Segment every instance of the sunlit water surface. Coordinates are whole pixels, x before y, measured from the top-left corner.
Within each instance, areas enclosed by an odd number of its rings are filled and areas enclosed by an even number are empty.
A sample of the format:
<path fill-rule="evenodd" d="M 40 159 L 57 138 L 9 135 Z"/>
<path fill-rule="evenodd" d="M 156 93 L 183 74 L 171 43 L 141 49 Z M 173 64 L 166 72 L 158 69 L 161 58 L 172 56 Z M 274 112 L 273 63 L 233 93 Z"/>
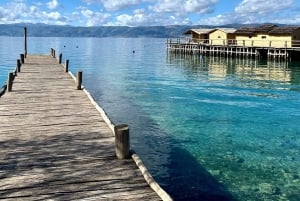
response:
<path fill-rule="evenodd" d="M 167 192 L 176 200 L 271 200 L 300 200 L 300 63 L 294 62 L 254 61 L 256 60 L 220 58 L 216 57 L 182 56 L 167 54 L 165 46 L 165 39 L 139 38 L 135 39 L 115 38 L 28 38 L 28 53 L 49 54 L 51 46 L 63 54 L 63 60 L 70 59 L 70 69 L 74 74 L 79 69 L 83 70 L 84 84 L 98 102 L 106 111 L 115 124 L 126 123 L 130 125 L 132 147 L 139 154 L 154 177 Z M 15 68 L 16 60 L 23 51 L 22 38 L 0 37 L 0 82 L 4 84 L 8 72 Z"/>

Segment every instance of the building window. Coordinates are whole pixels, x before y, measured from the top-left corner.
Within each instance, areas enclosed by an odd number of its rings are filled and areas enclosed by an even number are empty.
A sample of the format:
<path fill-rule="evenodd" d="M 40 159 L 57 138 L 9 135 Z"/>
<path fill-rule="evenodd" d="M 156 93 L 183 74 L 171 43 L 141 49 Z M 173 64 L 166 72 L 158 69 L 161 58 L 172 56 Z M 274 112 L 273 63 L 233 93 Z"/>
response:
<path fill-rule="evenodd" d="M 221 38 L 221 36 L 218 36 L 218 38 Z"/>
<path fill-rule="evenodd" d="M 266 36 L 261 36 L 262 39 L 266 39 L 268 37 Z"/>

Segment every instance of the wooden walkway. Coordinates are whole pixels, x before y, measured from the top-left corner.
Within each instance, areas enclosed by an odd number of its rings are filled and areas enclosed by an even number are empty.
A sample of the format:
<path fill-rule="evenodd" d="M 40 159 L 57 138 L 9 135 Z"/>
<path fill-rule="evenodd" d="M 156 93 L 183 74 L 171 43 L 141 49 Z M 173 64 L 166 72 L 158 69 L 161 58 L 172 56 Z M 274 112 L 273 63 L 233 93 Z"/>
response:
<path fill-rule="evenodd" d="M 24 64 L 22 64 L 21 71 L 14 80 L 12 92 L 6 92 L 0 99 L 0 199 L 11 200 L 162 200 L 159 196 L 152 190 L 145 180 L 141 172 L 132 159 L 121 160 L 115 159 L 114 137 L 113 132 L 107 125 L 86 94 L 81 90 L 76 90 L 74 80 L 53 57 L 45 55 L 28 55 Z"/>

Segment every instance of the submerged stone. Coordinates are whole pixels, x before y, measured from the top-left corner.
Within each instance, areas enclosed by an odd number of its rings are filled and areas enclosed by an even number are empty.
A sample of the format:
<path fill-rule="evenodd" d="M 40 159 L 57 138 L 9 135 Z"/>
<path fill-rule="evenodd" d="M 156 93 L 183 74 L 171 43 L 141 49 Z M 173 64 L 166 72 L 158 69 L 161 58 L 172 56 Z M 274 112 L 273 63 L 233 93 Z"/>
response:
<path fill-rule="evenodd" d="M 276 195 L 280 194 L 280 189 L 278 187 L 271 185 L 273 184 L 266 183 L 263 183 L 259 184 L 259 192 L 263 194 L 270 195 Z"/>

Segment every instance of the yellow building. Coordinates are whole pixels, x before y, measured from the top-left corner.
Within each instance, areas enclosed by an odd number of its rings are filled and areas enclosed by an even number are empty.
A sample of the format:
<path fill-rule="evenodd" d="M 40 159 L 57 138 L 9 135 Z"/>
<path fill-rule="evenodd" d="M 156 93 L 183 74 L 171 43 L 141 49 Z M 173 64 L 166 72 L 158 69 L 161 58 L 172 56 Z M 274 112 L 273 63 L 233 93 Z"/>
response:
<path fill-rule="evenodd" d="M 210 32 L 209 35 L 210 44 L 212 45 L 221 46 L 226 45 L 230 45 L 234 44 L 235 37 L 235 33 L 236 29 L 230 28 L 219 28 Z"/>
<path fill-rule="evenodd" d="M 191 37 L 193 41 L 193 42 L 200 43 L 208 43 L 209 38 L 209 34 L 213 31 L 217 29 L 191 29 L 182 34 L 187 35 L 191 35 Z"/>
<path fill-rule="evenodd" d="M 226 46 L 230 45 L 235 46 L 256 47 L 275 48 L 285 48 L 300 47 L 300 26 L 285 26 L 279 27 L 276 25 L 263 25 L 256 27 L 244 27 L 237 30 L 232 28 L 196 29 L 190 29 L 183 34 L 190 35 L 193 42 L 198 43 L 204 43 L 216 46 Z"/>
<path fill-rule="evenodd" d="M 236 38 L 236 43 L 238 46 L 255 47 L 267 47 L 282 48 L 299 47 L 300 45 L 300 27 L 290 27 L 292 26 L 284 27 L 279 27 L 275 25 L 263 25 L 258 27 L 254 28 L 245 27 L 240 29 L 235 32 Z M 299 40 L 299 42 L 296 41 Z"/>
<path fill-rule="evenodd" d="M 300 27 L 294 26 L 295 27 L 289 26 L 285 27 L 277 27 L 270 31 L 269 34 L 270 39 L 272 48 L 273 47 L 300 47 Z"/>

